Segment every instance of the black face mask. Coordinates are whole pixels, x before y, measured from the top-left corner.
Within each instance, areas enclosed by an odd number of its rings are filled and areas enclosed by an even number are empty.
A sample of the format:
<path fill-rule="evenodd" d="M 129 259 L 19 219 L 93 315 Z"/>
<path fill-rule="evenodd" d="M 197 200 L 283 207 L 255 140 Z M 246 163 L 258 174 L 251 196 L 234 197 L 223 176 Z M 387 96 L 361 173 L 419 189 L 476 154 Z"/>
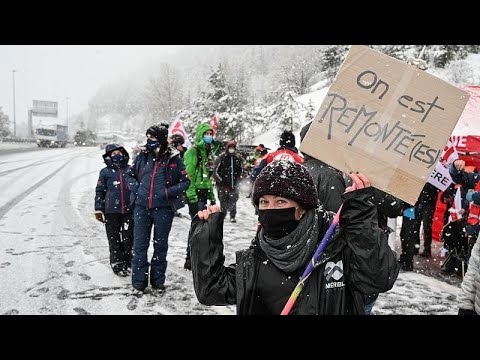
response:
<path fill-rule="evenodd" d="M 283 237 L 291 233 L 298 226 L 299 222 L 295 217 L 295 207 L 283 209 L 275 209 L 259 210 L 259 217 L 258 219 L 261 224 L 264 231 L 267 236 L 272 239 L 278 239 Z"/>

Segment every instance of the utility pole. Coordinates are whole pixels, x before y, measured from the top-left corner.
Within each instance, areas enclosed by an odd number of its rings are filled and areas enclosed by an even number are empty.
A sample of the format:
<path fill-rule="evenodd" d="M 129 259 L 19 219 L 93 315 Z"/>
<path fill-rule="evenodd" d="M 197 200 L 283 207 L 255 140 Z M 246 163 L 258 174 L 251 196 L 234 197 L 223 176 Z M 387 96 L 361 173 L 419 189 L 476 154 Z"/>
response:
<path fill-rule="evenodd" d="M 16 113 L 15 96 L 15 72 L 17 72 L 18 71 L 14 69 L 13 71 L 12 69 L 13 83 L 13 105 L 14 123 L 14 137 L 16 137 Z"/>
<path fill-rule="evenodd" d="M 68 97 L 66 97 L 66 125 L 68 129 L 68 102 L 70 98 Z"/>

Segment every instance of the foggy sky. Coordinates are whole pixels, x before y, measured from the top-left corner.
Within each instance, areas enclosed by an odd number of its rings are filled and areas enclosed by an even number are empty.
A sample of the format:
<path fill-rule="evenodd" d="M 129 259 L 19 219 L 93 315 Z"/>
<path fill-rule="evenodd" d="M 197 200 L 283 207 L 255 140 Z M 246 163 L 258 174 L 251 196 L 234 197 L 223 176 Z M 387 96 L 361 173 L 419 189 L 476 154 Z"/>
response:
<path fill-rule="evenodd" d="M 13 87 L 12 70 L 16 68 L 15 81 L 17 135 L 22 135 L 23 124 L 27 123 L 28 107 L 32 107 L 32 100 L 40 100 L 57 101 L 59 108 L 59 118 L 66 119 L 66 98 L 69 97 L 68 104 L 68 118 L 88 108 L 88 102 L 103 85 L 136 76 L 142 68 L 176 53 L 183 46 L 175 45 L 0 45 L 0 105 L 13 122 Z"/>

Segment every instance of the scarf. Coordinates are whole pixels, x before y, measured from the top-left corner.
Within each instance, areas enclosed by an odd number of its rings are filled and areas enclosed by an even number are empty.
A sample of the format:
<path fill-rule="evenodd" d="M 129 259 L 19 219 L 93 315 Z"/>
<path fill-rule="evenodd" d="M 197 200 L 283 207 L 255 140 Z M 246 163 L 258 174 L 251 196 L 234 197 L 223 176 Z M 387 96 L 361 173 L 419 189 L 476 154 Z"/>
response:
<path fill-rule="evenodd" d="M 260 248 L 264 251 L 270 261 L 279 269 L 287 273 L 291 273 L 299 269 L 307 263 L 311 259 L 313 255 L 319 240 L 318 209 L 311 209 L 306 212 L 296 229 L 291 233 L 284 237 L 279 239 L 270 239 L 264 233 L 263 229 L 260 229 L 258 236 Z"/>

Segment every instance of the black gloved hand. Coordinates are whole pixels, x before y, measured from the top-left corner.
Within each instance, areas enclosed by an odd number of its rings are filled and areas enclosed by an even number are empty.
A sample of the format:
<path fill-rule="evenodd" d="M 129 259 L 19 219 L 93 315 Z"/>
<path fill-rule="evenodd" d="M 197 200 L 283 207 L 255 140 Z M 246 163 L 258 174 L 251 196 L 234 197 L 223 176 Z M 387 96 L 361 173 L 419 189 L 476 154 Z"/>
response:
<path fill-rule="evenodd" d="M 458 315 L 477 315 L 477 314 L 474 310 L 460 309 L 459 308 Z"/>

